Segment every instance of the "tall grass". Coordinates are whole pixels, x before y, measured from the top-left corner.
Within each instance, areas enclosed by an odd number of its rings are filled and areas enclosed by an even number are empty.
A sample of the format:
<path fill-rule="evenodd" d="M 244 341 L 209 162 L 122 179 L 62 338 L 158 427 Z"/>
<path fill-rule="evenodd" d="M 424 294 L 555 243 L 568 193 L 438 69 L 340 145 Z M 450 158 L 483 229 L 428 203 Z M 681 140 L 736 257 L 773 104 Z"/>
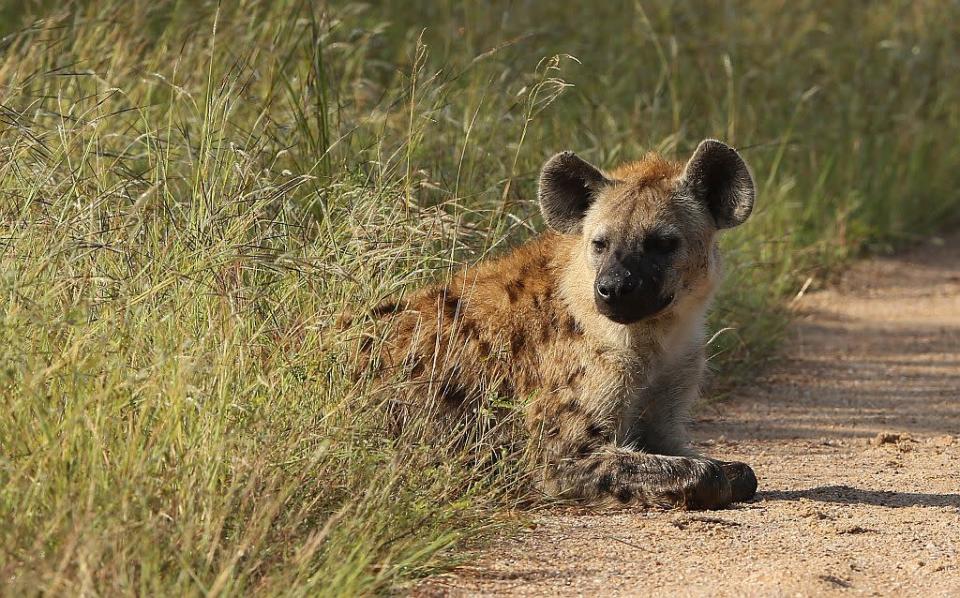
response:
<path fill-rule="evenodd" d="M 714 317 L 716 363 L 734 373 L 770 353 L 784 321 L 778 306 L 810 276 L 869 246 L 915 237 L 954 218 L 959 198 L 960 40 L 960 5 L 929 0 L 860 4 L 816 0 L 720 2 L 477 3 L 384 0 L 374 4 L 255 0 L 217 3 L 107 1 L 0 5 L 0 573 L 4 593 L 167 594 L 351 594 L 383 591 L 449 562 L 459 545 L 498 524 L 496 512 L 510 505 L 510 475 L 492 478 L 435 458 L 427 443 L 394 443 L 379 435 L 366 389 L 346 376 L 349 339 L 329 326 L 343 309 L 359 309 L 528 237 L 540 226 L 533 201 L 536 171 L 549 154 L 567 147 L 604 166 L 654 149 L 682 158 L 705 136 L 720 137 L 742 148 L 759 184 L 758 210 L 748 225 L 726 237 L 729 279 Z"/>

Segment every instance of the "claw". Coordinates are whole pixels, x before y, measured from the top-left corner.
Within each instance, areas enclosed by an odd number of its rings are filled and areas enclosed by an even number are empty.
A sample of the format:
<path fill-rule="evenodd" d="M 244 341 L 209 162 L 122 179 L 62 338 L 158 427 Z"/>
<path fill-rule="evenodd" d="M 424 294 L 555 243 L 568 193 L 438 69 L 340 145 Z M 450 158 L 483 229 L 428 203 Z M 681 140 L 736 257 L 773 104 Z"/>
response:
<path fill-rule="evenodd" d="M 741 502 L 750 500 L 755 496 L 758 485 L 757 477 L 751 467 L 744 463 L 740 462 L 724 462 L 720 464 L 723 471 L 730 483 L 732 491 L 732 500 L 735 502 Z"/>
<path fill-rule="evenodd" d="M 711 510 L 724 508 L 732 502 L 733 493 L 731 484 L 723 469 L 718 463 L 710 461 L 699 462 L 704 466 L 693 486 L 686 492 L 686 508 L 698 510 L 702 509 Z"/>

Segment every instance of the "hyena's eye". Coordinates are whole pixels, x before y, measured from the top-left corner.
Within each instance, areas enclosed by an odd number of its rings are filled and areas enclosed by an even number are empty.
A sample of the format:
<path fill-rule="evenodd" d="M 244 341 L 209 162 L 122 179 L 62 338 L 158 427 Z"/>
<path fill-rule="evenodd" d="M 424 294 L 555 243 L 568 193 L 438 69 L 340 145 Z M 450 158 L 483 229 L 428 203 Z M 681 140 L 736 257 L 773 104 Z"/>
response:
<path fill-rule="evenodd" d="M 668 235 L 654 234 L 647 237 L 644 241 L 644 250 L 648 252 L 664 254 L 672 253 L 678 249 L 680 244 L 680 237 L 673 235 Z"/>
<path fill-rule="evenodd" d="M 602 254 L 607 249 L 608 243 L 606 239 L 602 238 L 593 239 L 591 243 L 593 251 L 598 254 Z"/>

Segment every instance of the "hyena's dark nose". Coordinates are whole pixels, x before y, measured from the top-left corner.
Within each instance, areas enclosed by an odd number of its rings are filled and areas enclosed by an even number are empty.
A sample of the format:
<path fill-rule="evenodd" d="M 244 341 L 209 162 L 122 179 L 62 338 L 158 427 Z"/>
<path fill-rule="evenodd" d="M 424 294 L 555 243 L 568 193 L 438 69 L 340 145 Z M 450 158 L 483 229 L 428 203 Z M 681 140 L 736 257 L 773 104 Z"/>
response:
<path fill-rule="evenodd" d="M 608 300 L 611 298 L 613 291 L 612 285 L 606 282 L 598 281 L 596 287 L 597 294 L 603 299 Z"/>
<path fill-rule="evenodd" d="M 596 281 L 595 290 L 598 297 L 606 302 L 613 302 L 630 293 L 636 288 L 636 277 L 632 276 L 630 272 L 623 270 L 608 273 L 600 276 Z"/>

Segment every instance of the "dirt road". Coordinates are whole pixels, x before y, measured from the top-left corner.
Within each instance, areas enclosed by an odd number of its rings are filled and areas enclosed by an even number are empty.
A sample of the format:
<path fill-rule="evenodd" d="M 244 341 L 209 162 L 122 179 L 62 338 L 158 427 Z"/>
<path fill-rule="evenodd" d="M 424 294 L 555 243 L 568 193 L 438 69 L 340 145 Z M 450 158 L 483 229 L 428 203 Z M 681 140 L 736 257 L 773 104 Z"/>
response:
<path fill-rule="evenodd" d="M 838 594 L 960 596 L 960 235 L 938 246 L 930 245 L 899 256 L 868 261 L 856 266 L 834 289 L 809 294 L 799 301 L 800 315 L 784 361 L 728 403 L 703 409 L 694 427 L 699 445 L 712 456 L 746 461 L 755 467 L 761 490 L 753 502 L 716 512 L 553 512 L 536 517 L 536 528 L 487 552 L 476 564 L 429 584 L 432 590 L 455 595 L 538 595 L 801 596 Z"/>

